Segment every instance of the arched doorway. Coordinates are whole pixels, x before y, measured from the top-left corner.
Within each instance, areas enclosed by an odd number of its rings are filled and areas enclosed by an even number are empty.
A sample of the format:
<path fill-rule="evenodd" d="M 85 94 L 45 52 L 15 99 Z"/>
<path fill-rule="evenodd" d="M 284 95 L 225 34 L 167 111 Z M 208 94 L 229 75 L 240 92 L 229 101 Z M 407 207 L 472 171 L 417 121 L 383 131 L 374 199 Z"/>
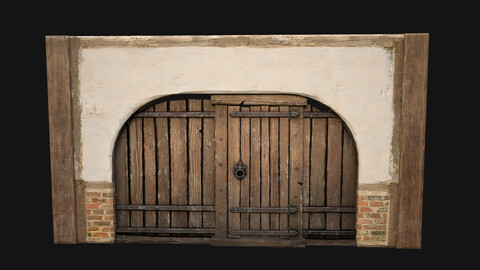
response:
<path fill-rule="evenodd" d="M 119 134 L 114 151 L 114 179 L 116 194 L 116 240 L 126 242 L 209 243 L 221 245 L 300 246 L 317 241 L 327 241 L 332 244 L 347 242 L 354 243 L 355 235 L 357 176 L 357 154 L 354 140 L 343 121 L 325 105 L 304 97 L 292 95 L 176 95 L 154 101 L 138 111 L 127 121 Z"/>

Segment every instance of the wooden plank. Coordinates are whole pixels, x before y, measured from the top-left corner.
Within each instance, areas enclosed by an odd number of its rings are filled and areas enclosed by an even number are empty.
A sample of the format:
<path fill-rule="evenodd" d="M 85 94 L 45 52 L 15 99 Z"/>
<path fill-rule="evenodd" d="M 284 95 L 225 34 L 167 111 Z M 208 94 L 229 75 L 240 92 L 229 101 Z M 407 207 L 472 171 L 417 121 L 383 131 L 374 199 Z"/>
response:
<path fill-rule="evenodd" d="M 247 166 L 246 170 L 246 174 L 240 183 L 240 206 L 245 207 L 250 206 L 250 147 L 250 119 L 246 118 L 240 119 L 241 131 L 241 140 L 240 145 L 241 159 L 243 164 Z M 248 230 L 250 222 L 250 217 L 248 213 L 240 213 L 240 229 L 244 230 Z M 241 112 L 249 112 L 251 108 L 247 107 L 241 107 Z"/>
<path fill-rule="evenodd" d="M 309 206 L 325 206 L 325 178 L 326 146 L 326 119 L 312 119 L 311 133 L 312 133 L 310 169 L 310 193 Z M 313 213 L 309 214 L 310 224 L 309 223 L 310 229 L 325 229 L 325 214 L 317 213 Z M 319 111 L 315 108 L 312 108 L 312 111 Z"/>
<path fill-rule="evenodd" d="M 188 160 L 187 153 L 187 132 L 186 130 L 187 126 L 186 119 L 182 118 L 172 118 L 170 121 L 170 141 L 171 165 L 171 203 L 174 205 L 187 205 L 188 201 L 187 196 L 188 196 L 187 191 L 188 186 L 187 184 L 188 172 L 187 164 Z M 187 213 L 183 212 L 174 212 L 171 213 L 171 227 L 188 227 L 187 217 Z M 170 103 L 170 111 L 186 111 L 186 100 L 172 100 Z"/>
<path fill-rule="evenodd" d="M 296 231 L 292 230 L 285 231 L 273 230 L 234 230 L 230 232 L 230 233 L 235 236 L 294 236 L 298 234 Z"/>
<path fill-rule="evenodd" d="M 145 118 L 214 118 L 215 116 L 215 112 L 213 111 L 199 111 L 177 112 L 160 112 L 162 111 L 154 112 L 147 111 L 143 112 L 140 112 L 134 115 L 134 117 Z"/>
<path fill-rule="evenodd" d="M 251 112 L 247 111 L 243 112 L 244 111 L 240 112 L 233 112 L 229 114 L 232 117 L 250 118 L 254 117 L 263 118 L 293 118 L 298 117 L 299 113 L 294 111 L 290 112 L 269 111 L 267 112 Z"/>
<path fill-rule="evenodd" d="M 398 223 L 397 248 L 421 248 L 422 215 L 423 197 L 423 184 L 426 114 L 428 50 L 429 34 L 405 34 L 404 53 L 402 107 L 401 127 L 400 136 L 399 175 L 398 192 L 399 197 L 398 208 Z"/>
<path fill-rule="evenodd" d="M 70 77 L 69 36 L 46 36 L 46 53 L 47 75 L 49 126 L 51 177 L 52 199 L 53 229 L 53 238 L 54 243 L 77 243 L 76 219 L 75 216 L 76 211 L 75 200 L 74 163 L 73 153 L 72 110 L 71 100 Z"/>
<path fill-rule="evenodd" d="M 114 161 L 114 169 L 115 197 L 115 204 L 128 204 L 129 202 L 128 165 L 128 156 L 127 133 L 127 127 L 125 126 L 121 131 L 118 137 L 115 148 Z M 130 213 L 127 211 L 116 211 L 116 227 L 130 227 Z"/>
<path fill-rule="evenodd" d="M 302 188 L 303 182 L 303 154 L 304 144 L 303 125 L 304 121 L 303 116 L 303 107 L 291 107 L 291 109 L 299 112 L 300 116 L 297 118 L 290 119 L 290 192 L 289 205 L 298 208 L 298 212 L 289 216 L 289 228 L 300 233 L 294 237 L 297 239 L 302 239 L 302 208 L 303 204 L 302 200 L 303 192 Z"/>
<path fill-rule="evenodd" d="M 270 148 L 269 119 L 265 118 L 261 118 L 261 156 L 260 160 L 261 168 L 260 167 L 261 175 L 261 207 L 270 207 L 270 167 L 269 152 Z M 261 226 L 261 230 L 270 230 L 270 215 L 263 212 L 260 216 Z M 266 113 L 269 109 L 269 106 L 261 106 L 261 111 Z"/>
<path fill-rule="evenodd" d="M 116 231 L 118 233 L 152 233 L 173 234 L 215 234 L 215 229 L 192 228 L 147 228 L 137 227 L 133 228 L 117 228 Z"/>
<path fill-rule="evenodd" d="M 269 118 L 270 132 L 270 207 L 279 207 L 280 205 L 279 166 L 279 118 Z M 279 214 L 270 214 L 270 230 L 280 230 L 279 218 Z M 279 107 L 269 107 L 270 113 L 285 113 L 283 112 L 279 112 Z"/>
<path fill-rule="evenodd" d="M 261 124 L 259 118 L 252 118 L 250 123 L 251 127 L 251 154 L 250 161 L 251 159 L 250 170 L 250 206 L 255 207 L 261 207 L 261 166 L 260 162 L 261 152 Z M 250 229 L 255 230 L 259 230 L 261 226 L 260 225 L 260 214 L 250 214 Z M 250 109 L 252 111 L 260 111 L 260 106 L 251 106 Z"/>
<path fill-rule="evenodd" d="M 307 105 L 307 99 L 303 97 L 292 95 L 211 95 L 212 104 L 244 105 L 282 105 L 303 106 Z"/>
<path fill-rule="evenodd" d="M 304 129 L 304 143 L 303 156 L 304 154 L 303 161 L 303 197 L 302 199 L 303 203 L 303 207 L 308 207 L 310 203 L 310 158 L 311 136 L 311 119 L 305 118 L 305 113 L 311 113 L 311 105 L 306 105 L 304 112 L 304 121 L 303 125 Z M 303 217 L 302 225 L 304 230 L 309 228 L 309 220 L 310 214 L 306 214 L 301 216 Z"/>
<path fill-rule="evenodd" d="M 354 140 L 350 134 L 344 128 L 343 135 L 342 174 L 341 203 L 342 207 L 351 207 L 355 209 L 356 203 L 357 181 L 357 153 Z M 355 230 L 356 218 L 356 213 L 343 213 L 341 216 L 341 230 Z"/>
<path fill-rule="evenodd" d="M 240 207 L 240 180 L 236 178 L 233 172 L 233 168 L 240 160 L 240 119 L 228 116 L 228 170 L 227 174 L 228 184 L 228 207 Z M 229 231 L 234 230 L 240 229 L 240 214 L 236 213 L 228 212 L 228 227 Z M 241 110 L 239 106 L 228 106 L 228 115 L 229 113 Z"/>
<path fill-rule="evenodd" d="M 157 200 L 157 181 L 156 176 L 157 172 L 156 163 L 156 147 L 155 126 L 154 119 L 150 118 L 143 118 L 144 150 L 144 171 L 145 193 L 145 204 L 156 204 Z M 153 211 L 146 211 L 145 214 L 145 227 L 156 227 L 157 217 L 156 213 Z M 151 107 L 146 110 L 150 112 L 155 108 Z"/>
<path fill-rule="evenodd" d="M 285 247 L 289 248 L 296 247 L 296 248 L 301 247 L 305 247 L 305 239 L 296 239 L 294 240 L 290 239 L 274 238 L 270 237 L 258 238 L 248 237 L 250 238 L 230 239 L 213 239 L 211 243 L 212 246 L 218 246 L 241 247 Z"/>
<path fill-rule="evenodd" d="M 130 203 L 135 204 L 144 204 L 143 184 L 144 186 L 143 179 L 143 129 L 142 127 L 143 123 L 142 119 L 132 118 L 129 123 L 129 154 L 130 164 Z M 131 223 L 130 221 L 132 227 L 140 227 L 144 226 L 143 219 L 143 212 L 139 211 L 132 211 L 131 214 Z"/>
<path fill-rule="evenodd" d="M 305 241 L 307 246 L 355 246 L 357 245 L 356 240 L 357 239 L 306 239 Z"/>
<path fill-rule="evenodd" d="M 228 126 L 227 122 L 228 122 L 227 106 L 217 105 L 215 108 L 215 210 L 215 225 L 216 231 L 215 238 L 218 239 L 227 238 L 227 174 L 228 170 L 227 157 L 228 150 L 227 146 L 228 132 L 227 133 Z"/>
<path fill-rule="evenodd" d="M 355 213 L 356 211 L 356 207 L 332 207 L 328 206 L 330 207 L 303 207 L 303 212 L 306 213 Z"/>
<path fill-rule="evenodd" d="M 188 141 L 189 173 L 188 179 L 189 205 L 202 205 L 202 131 L 202 119 L 198 118 L 192 118 L 188 120 Z M 189 227 L 194 228 L 198 228 L 202 227 L 202 213 L 191 212 L 189 215 Z M 202 111 L 202 99 L 188 99 L 188 111 Z"/>
<path fill-rule="evenodd" d="M 304 234 L 307 236 L 355 236 L 357 231 L 353 230 L 309 230 L 304 230 L 303 233 Z"/>
<path fill-rule="evenodd" d="M 342 154 L 342 137 L 343 133 L 342 122 L 341 118 L 329 118 L 327 126 L 327 156 L 326 191 L 326 206 L 341 206 L 341 176 Z M 336 213 L 326 213 L 326 230 L 340 230 L 340 214 Z"/>
<path fill-rule="evenodd" d="M 205 118 L 207 119 L 203 119 L 203 161 L 202 159 L 203 167 L 203 175 L 202 179 L 203 193 L 202 195 L 203 205 L 215 205 L 215 133 L 215 119 Z M 215 213 L 203 212 L 203 228 L 215 228 Z M 203 111 L 214 111 L 214 107 L 211 104 L 211 100 L 204 99 L 203 102 Z"/>
<path fill-rule="evenodd" d="M 279 120 L 279 160 L 279 181 L 280 186 L 279 188 L 280 196 L 279 207 L 289 207 L 289 165 L 289 140 L 290 134 L 289 119 L 283 118 Z M 288 229 L 288 214 L 281 214 L 279 219 L 280 227 L 279 229 L 284 231 Z M 278 111 L 288 111 L 290 107 L 286 106 L 280 106 Z"/>
<path fill-rule="evenodd" d="M 146 205 L 140 204 L 142 205 L 134 204 L 118 204 L 114 207 L 118 210 L 127 210 L 150 211 L 178 211 L 201 212 L 214 212 L 215 210 L 215 206 L 195 205 Z"/>
<path fill-rule="evenodd" d="M 294 213 L 298 212 L 298 209 L 294 207 L 232 207 L 231 209 L 230 207 L 230 212 L 237 213 Z"/>
<path fill-rule="evenodd" d="M 209 237 L 167 237 L 149 236 L 123 235 L 119 234 L 115 236 L 115 243 L 130 243 L 163 244 L 210 244 L 213 238 Z"/>
<path fill-rule="evenodd" d="M 158 204 L 169 204 L 171 203 L 170 170 L 170 147 L 169 120 L 165 118 L 156 118 L 155 121 L 157 149 L 157 190 Z M 170 227 L 171 219 L 171 212 L 157 212 L 157 227 Z M 154 111 L 167 111 L 167 101 L 156 104 L 154 107 Z"/>
<path fill-rule="evenodd" d="M 331 112 L 313 111 L 311 112 L 304 112 L 304 118 L 339 118 L 339 116 L 335 113 Z"/>

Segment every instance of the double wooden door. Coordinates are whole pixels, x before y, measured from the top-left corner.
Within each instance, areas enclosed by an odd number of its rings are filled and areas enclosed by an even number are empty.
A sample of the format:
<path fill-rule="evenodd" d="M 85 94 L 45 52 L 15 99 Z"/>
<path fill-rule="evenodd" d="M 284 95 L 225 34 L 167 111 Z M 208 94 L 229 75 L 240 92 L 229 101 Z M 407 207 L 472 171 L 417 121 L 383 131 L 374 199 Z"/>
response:
<path fill-rule="evenodd" d="M 303 97 L 287 95 L 213 95 L 209 96 L 189 96 L 162 101 L 143 109 L 127 122 L 116 144 L 114 159 L 114 178 L 116 189 L 116 239 L 120 241 L 143 242 L 147 241 L 193 243 L 202 242 L 223 245 L 305 245 L 305 239 L 355 239 L 356 187 L 356 152 L 353 140 L 338 116 L 319 103 L 311 102 Z"/>

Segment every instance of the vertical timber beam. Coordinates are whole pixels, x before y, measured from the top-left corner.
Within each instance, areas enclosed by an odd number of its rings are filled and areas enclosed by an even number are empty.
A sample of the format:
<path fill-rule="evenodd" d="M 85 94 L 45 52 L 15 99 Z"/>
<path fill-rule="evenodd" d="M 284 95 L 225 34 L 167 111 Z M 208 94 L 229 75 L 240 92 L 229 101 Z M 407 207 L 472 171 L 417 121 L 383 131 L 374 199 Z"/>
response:
<path fill-rule="evenodd" d="M 77 239 L 74 171 L 73 148 L 72 115 L 72 110 L 70 80 L 70 59 L 69 36 L 46 36 L 46 53 L 49 119 L 50 150 L 51 168 L 52 201 L 53 231 L 54 243 L 76 243 Z"/>
<path fill-rule="evenodd" d="M 405 34 L 404 49 L 402 96 L 399 168 L 398 201 L 397 248 L 421 249 L 422 218 L 423 194 L 424 157 L 425 143 L 426 119 L 428 50 L 429 34 Z"/>

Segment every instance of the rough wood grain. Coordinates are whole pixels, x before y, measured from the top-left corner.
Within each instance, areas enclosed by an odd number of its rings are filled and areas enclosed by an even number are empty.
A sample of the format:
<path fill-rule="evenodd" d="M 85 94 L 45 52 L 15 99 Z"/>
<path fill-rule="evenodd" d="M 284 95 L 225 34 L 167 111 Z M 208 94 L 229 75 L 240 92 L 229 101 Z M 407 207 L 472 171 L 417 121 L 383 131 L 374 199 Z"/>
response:
<path fill-rule="evenodd" d="M 202 159 L 203 167 L 202 185 L 203 187 L 203 196 L 202 194 L 203 205 L 215 205 L 215 135 L 215 119 L 206 118 L 208 119 L 203 119 L 203 161 Z M 204 212 L 203 215 L 203 228 L 215 228 L 215 213 Z M 203 111 L 214 111 L 215 109 L 211 104 L 211 100 L 203 100 Z"/>
<path fill-rule="evenodd" d="M 240 182 L 233 173 L 233 169 L 240 159 L 240 119 L 228 116 L 228 170 L 227 174 L 228 184 L 228 208 L 240 206 Z M 233 213 L 229 211 L 228 216 L 228 227 L 229 231 L 234 230 L 240 230 L 240 213 Z M 240 110 L 240 106 L 228 106 L 228 114 Z"/>
<path fill-rule="evenodd" d="M 116 193 L 115 200 L 115 204 L 128 204 L 129 202 L 128 165 L 128 156 L 127 133 L 127 127 L 125 126 L 121 131 L 117 140 L 114 157 L 114 173 L 115 193 Z M 116 211 L 116 227 L 129 227 L 130 223 L 130 213 L 127 211 Z"/>
<path fill-rule="evenodd" d="M 326 119 L 312 119 L 311 157 L 310 184 L 310 195 L 309 206 L 325 206 L 325 178 L 326 146 Z M 309 213 L 310 221 L 310 229 L 325 229 L 325 214 L 321 213 Z M 317 111 L 319 110 L 313 107 L 312 111 Z"/>
<path fill-rule="evenodd" d="M 311 112 L 311 105 L 307 105 L 304 110 L 304 125 L 303 123 L 304 131 L 304 143 L 303 156 L 304 154 L 303 161 L 303 199 L 302 197 L 304 207 L 309 206 L 310 202 L 310 158 L 311 136 L 311 119 L 305 118 L 305 114 Z M 304 230 L 309 228 L 309 220 L 310 214 L 303 214 L 303 220 L 302 222 Z"/>
<path fill-rule="evenodd" d="M 281 118 L 279 121 L 279 161 L 279 181 L 280 186 L 279 188 L 280 196 L 279 207 L 289 207 L 289 146 L 290 128 L 289 119 Z M 280 230 L 288 230 L 288 214 L 280 214 L 279 222 L 280 224 Z M 289 106 L 280 106 L 278 111 L 289 111 Z"/>
<path fill-rule="evenodd" d="M 228 132 L 227 133 L 228 125 L 228 121 L 227 106 L 223 105 L 216 105 L 215 108 L 215 210 L 216 208 L 215 217 L 215 225 L 216 230 L 215 239 L 222 239 L 227 237 L 227 174 L 228 170 L 227 157 L 228 150 L 227 146 Z"/>
<path fill-rule="evenodd" d="M 250 206 L 259 207 L 261 206 L 261 166 L 260 162 L 261 154 L 261 124 L 259 118 L 252 118 L 250 123 L 251 127 L 251 140 L 250 144 L 251 149 L 250 184 Z M 250 229 L 255 230 L 259 230 L 261 226 L 260 225 L 260 214 L 250 214 Z M 251 106 L 250 109 L 252 111 L 260 111 L 260 106 Z"/>
<path fill-rule="evenodd" d="M 53 225 L 53 238 L 54 243 L 76 243 L 77 239 L 76 222 L 75 190 L 74 173 L 72 118 L 70 79 L 69 36 L 48 36 L 45 38 L 46 44 L 46 53 L 48 97 L 51 173 L 52 203 Z"/>
<path fill-rule="evenodd" d="M 170 180 L 170 149 L 168 119 L 164 118 L 156 118 L 155 121 L 157 149 L 157 192 L 158 204 L 170 204 L 171 195 Z M 157 212 L 157 227 L 170 227 L 170 222 L 171 212 Z M 167 111 L 167 102 L 162 102 L 154 105 L 154 110 L 161 112 Z"/>
<path fill-rule="evenodd" d="M 240 145 L 241 159 L 243 164 L 247 166 L 246 170 L 246 174 L 240 183 L 240 206 L 245 207 L 250 206 L 250 167 L 251 166 L 250 159 L 250 119 L 246 118 L 240 118 L 241 132 L 241 140 Z M 243 230 L 248 230 L 250 222 L 250 217 L 248 213 L 240 213 L 240 228 Z M 250 111 L 250 107 L 241 107 L 241 111 L 246 112 Z"/>
<path fill-rule="evenodd" d="M 154 119 L 150 118 L 143 118 L 144 150 L 144 171 L 145 193 L 145 204 L 156 204 L 157 200 L 157 196 L 156 161 L 156 149 L 155 126 Z M 157 216 L 155 211 L 146 211 L 145 214 L 145 227 L 156 227 L 157 220 Z M 154 107 L 151 107 L 145 110 L 151 112 L 152 112 Z"/>
<path fill-rule="evenodd" d="M 202 205 L 202 119 L 198 118 L 188 118 L 188 148 L 189 166 L 188 177 L 189 205 Z M 198 228 L 202 227 L 202 213 L 191 212 L 189 215 L 189 227 L 194 228 Z M 188 111 L 202 111 L 202 100 L 198 99 L 188 99 Z"/>
<path fill-rule="evenodd" d="M 356 207 L 357 178 L 357 154 L 356 150 L 355 143 L 351 135 L 344 129 L 343 134 L 343 149 L 342 172 L 341 203 L 342 207 Z M 355 230 L 356 218 L 355 213 L 342 213 L 341 216 L 342 219 L 341 224 L 341 230 Z"/>
<path fill-rule="evenodd" d="M 405 34 L 404 55 L 402 105 L 402 110 L 400 140 L 399 173 L 399 177 L 398 192 L 399 196 L 398 209 L 398 225 L 397 248 L 421 248 L 422 215 L 423 193 L 424 153 L 425 147 L 427 80 L 428 52 L 429 34 Z"/>
<path fill-rule="evenodd" d="M 212 95 L 211 98 L 213 104 L 243 105 L 278 105 L 292 105 L 303 106 L 307 105 L 307 99 L 303 97 L 292 95 Z"/>
<path fill-rule="evenodd" d="M 261 156 L 260 160 L 261 168 L 261 206 L 266 207 L 270 206 L 270 165 L 269 154 L 270 148 L 269 119 L 265 118 L 261 118 Z M 270 215 L 265 213 L 260 214 L 261 224 L 261 230 L 269 230 L 270 226 Z M 266 111 L 270 110 L 268 106 L 261 106 L 261 111 Z"/>
<path fill-rule="evenodd" d="M 279 178 L 279 118 L 269 118 L 270 132 L 270 207 L 279 207 L 280 203 Z M 279 214 L 270 214 L 270 230 L 279 230 Z M 280 108 L 276 107 L 269 107 L 270 112 L 278 112 Z"/>
<path fill-rule="evenodd" d="M 132 118 L 129 123 L 129 145 L 130 173 L 130 203 L 135 204 L 144 204 L 143 184 L 144 186 L 143 177 L 143 136 L 142 119 Z M 131 211 L 131 227 L 144 227 L 143 218 L 143 211 Z"/>
<path fill-rule="evenodd" d="M 187 132 L 186 130 L 187 126 L 186 119 L 182 118 L 172 118 L 170 121 L 170 139 L 171 167 L 171 203 L 174 205 L 185 205 L 188 203 L 187 194 L 187 180 L 188 176 L 187 171 L 188 170 L 187 165 L 188 160 L 187 153 Z M 177 212 L 173 211 L 171 214 L 171 227 L 188 227 L 187 213 L 183 212 Z M 172 100 L 170 103 L 170 111 L 186 111 L 186 100 Z"/>
<path fill-rule="evenodd" d="M 304 132 L 303 125 L 304 121 L 303 116 L 303 107 L 291 107 L 291 110 L 299 111 L 300 116 L 297 118 L 290 119 L 290 184 L 289 205 L 297 208 L 298 212 L 289 216 L 289 228 L 298 232 L 299 233 L 291 238 L 298 239 L 303 239 L 302 228 L 302 207 L 303 205 L 302 200 L 303 192 L 302 188 L 303 182 L 303 151 L 304 147 L 303 145 L 304 139 L 303 130 Z"/>
<path fill-rule="evenodd" d="M 341 206 L 341 174 L 342 152 L 342 134 L 343 136 L 342 121 L 340 118 L 328 118 L 327 144 L 327 168 L 326 179 L 326 206 Z M 326 230 L 340 230 L 340 214 L 334 213 L 326 213 Z"/>

